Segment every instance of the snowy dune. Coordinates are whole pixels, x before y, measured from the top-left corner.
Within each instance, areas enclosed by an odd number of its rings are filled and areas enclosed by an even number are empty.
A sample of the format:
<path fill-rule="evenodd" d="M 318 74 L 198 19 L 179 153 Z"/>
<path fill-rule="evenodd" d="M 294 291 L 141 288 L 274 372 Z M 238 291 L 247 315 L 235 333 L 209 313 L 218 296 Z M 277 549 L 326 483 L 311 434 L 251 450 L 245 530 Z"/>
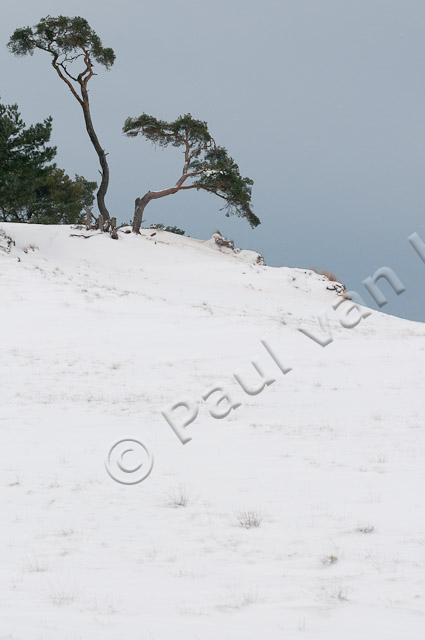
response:
<path fill-rule="evenodd" d="M 425 326 L 374 312 L 350 330 L 341 325 L 347 301 L 334 311 L 338 297 L 325 278 L 304 269 L 274 268 L 258 265 L 255 253 L 220 250 L 211 242 L 144 230 L 142 237 L 122 234 L 118 243 L 98 233 L 88 239 L 69 235 L 83 232 L 66 227 L 0 224 L 16 244 L 8 254 L 0 250 L 1 326 L 1 509 L 0 639 L 5 640 L 104 640 L 128 637 L 137 640 L 200 639 L 353 640 L 358 638 L 423 640 L 425 621 L 425 510 L 423 503 L 425 440 L 423 417 Z M 111 444 L 126 437 L 143 441 L 155 458 L 152 474 L 139 485 L 125 486 L 110 479 L 104 465 Z M 161 413 L 166 412 L 180 425 L 189 410 L 169 411 L 174 404 L 185 401 L 193 408 L 199 401 L 199 414 L 182 433 L 192 439 L 184 446 Z M 218 386 L 239 406 L 223 419 L 212 418 L 213 398 L 201 399 Z M 261 382 L 252 360 L 274 381 L 256 395 L 246 394 L 234 376 L 253 388 Z M 323 348 L 299 329 L 326 339 L 316 317 L 326 313 L 333 339 Z M 241 527 L 244 512 L 254 513 L 259 527 Z"/>

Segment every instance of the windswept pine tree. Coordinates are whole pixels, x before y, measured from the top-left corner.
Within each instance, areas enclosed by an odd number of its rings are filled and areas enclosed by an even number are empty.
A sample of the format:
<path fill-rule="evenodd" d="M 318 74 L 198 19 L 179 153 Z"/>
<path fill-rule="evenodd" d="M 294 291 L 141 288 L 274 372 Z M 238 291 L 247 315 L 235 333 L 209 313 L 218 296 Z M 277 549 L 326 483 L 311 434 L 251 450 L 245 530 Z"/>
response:
<path fill-rule="evenodd" d="M 192 190 L 202 190 L 213 194 L 224 200 L 226 215 L 234 214 L 247 219 L 253 228 L 261 223 L 251 209 L 251 194 L 252 180 L 241 176 L 238 166 L 223 146 L 217 146 L 208 129 L 207 123 L 193 118 L 190 113 L 183 115 L 172 122 L 167 122 L 143 113 L 138 117 L 127 119 L 122 130 L 130 137 L 143 136 L 155 145 L 162 147 L 170 146 L 180 148 L 184 156 L 182 172 L 175 184 L 167 188 L 155 191 L 149 190 L 143 196 L 136 199 L 133 223 L 133 231 L 139 234 L 145 208 L 151 201 L 183 191 Z"/>
<path fill-rule="evenodd" d="M 92 120 L 88 88 L 88 84 L 95 74 L 94 62 L 108 69 L 114 64 L 115 55 L 112 49 L 103 47 L 101 40 L 84 18 L 59 16 L 55 17 L 47 16 L 39 21 L 34 27 L 17 28 L 10 39 L 8 46 L 11 52 L 19 56 L 33 54 L 35 50 L 41 50 L 50 55 L 52 66 L 61 80 L 65 83 L 73 96 L 82 108 L 87 132 L 98 157 L 101 169 L 101 180 L 97 194 L 97 200 L 99 211 L 104 220 L 110 220 L 110 215 L 105 203 L 105 198 L 109 183 L 109 166 L 107 160 L 107 155 L 98 138 Z"/>
<path fill-rule="evenodd" d="M 44 223 L 45 224 L 69 224 L 77 222 L 81 219 L 83 209 L 93 203 L 96 184 L 78 175 L 73 180 L 52 162 L 56 155 L 56 148 L 49 145 L 52 129 L 52 119 L 48 118 L 41 122 L 30 126 L 26 126 L 19 112 L 17 105 L 5 105 L 0 102 L 0 221 Z"/>

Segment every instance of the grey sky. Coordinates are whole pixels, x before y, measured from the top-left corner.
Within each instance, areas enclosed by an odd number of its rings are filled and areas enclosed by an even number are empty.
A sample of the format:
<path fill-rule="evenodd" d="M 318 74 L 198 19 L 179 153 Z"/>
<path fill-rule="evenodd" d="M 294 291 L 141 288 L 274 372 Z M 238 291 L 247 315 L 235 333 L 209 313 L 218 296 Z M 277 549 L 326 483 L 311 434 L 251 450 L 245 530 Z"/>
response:
<path fill-rule="evenodd" d="M 407 237 L 415 230 L 425 239 L 425 4 L 419 0 L 265 0 L 258 2 L 235 0 L 204 2 L 192 0 L 120 1 L 21 0 L 2 9 L 0 57 L 3 101 L 18 102 L 28 123 L 51 114 L 54 118 L 54 140 L 59 149 L 58 162 L 68 171 L 97 179 L 97 159 L 84 132 L 80 108 L 54 74 L 45 55 L 16 59 L 4 47 L 13 28 L 33 23 L 47 14 L 81 15 L 87 18 L 107 46 L 113 46 L 118 58 L 112 70 L 92 80 L 91 87 L 95 124 L 102 142 L 110 153 L 111 175 L 109 210 L 122 219 L 131 219 L 134 199 L 148 189 L 167 186 L 176 179 L 181 161 L 176 151 L 156 150 L 141 140 L 126 140 L 120 130 L 126 116 L 147 112 L 171 120 L 184 111 L 207 121 L 214 136 L 235 157 L 244 174 L 254 179 L 254 206 L 264 224 L 253 232 L 245 221 L 219 214 L 220 201 L 212 196 L 190 192 L 152 203 L 145 213 L 148 221 L 176 224 L 197 237 L 208 237 L 217 227 L 241 246 L 260 250 L 269 264 L 326 268 L 369 299 L 360 282 L 383 264 L 395 269 L 408 289 L 398 298 L 389 291 L 390 302 L 383 311 L 425 321 L 425 267 L 409 247 Z"/>

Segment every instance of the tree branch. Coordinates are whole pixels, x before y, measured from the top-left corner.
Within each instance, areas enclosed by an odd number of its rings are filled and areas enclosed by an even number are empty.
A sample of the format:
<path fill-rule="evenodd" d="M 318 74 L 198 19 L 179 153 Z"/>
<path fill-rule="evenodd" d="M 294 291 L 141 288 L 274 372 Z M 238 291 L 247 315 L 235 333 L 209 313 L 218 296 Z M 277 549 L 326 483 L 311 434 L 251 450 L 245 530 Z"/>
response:
<path fill-rule="evenodd" d="M 67 85 L 73 95 L 82 107 L 83 105 L 83 101 L 76 91 L 69 79 L 63 74 L 60 68 L 58 61 L 58 54 L 51 51 L 49 51 L 53 54 L 52 65 L 56 71 L 59 76 Z"/>
<path fill-rule="evenodd" d="M 65 55 L 63 62 L 73 62 L 84 55 L 83 53 L 79 53 L 81 54 L 76 54 L 78 55 L 67 57 L 69 56 Z"/>
<path fill-rule="evenodd" d="M 179 179 L 176 184 L 177 185 L 175 186 L 180 188 L 188 178 L 193 177 L 198 175 L 203 172 L 201 171 L 194 171 L 196 172 L 191 172 L 183 173 L 183 174 Z"/>
<path fill-rule="evenodd" d="M 227 198 L 216 191 L 210 188 L 205 187 L 207 186 L 197 185 L 193 185 L 195 186 L 199 189 L 202 189 L 219 197 L 223 199 L 227 202 L 228 202 L 228 200 Z"/>
<path fill-rule="evenodd" d="M 188 136 L 187 132 L 185 138 L 184 144 L 185 142 L 185 161 L 183 169 L 183 174 L 187 173 L 189 167 L 190 161 L 190 152 L 191 146 L 189 142 Z"/>
<path fill-rule="evenodd" d="M 69 73 L 63 61 L 62 63 L 58 63 L 58 64 L 67 76 L 72 80 L 76 82 L 78 80 L 73 75 Z"/>
<path fill-rule="evenodd" d="M 89 53 L 87 49 L 83 48 L 84 54 L 84 62 L 86 65 L 86 69 L 79 74 L 77 79 L 81 86 L 82 86 L 86 89 L 88 82 L 92 78 L 94 74 L 93 69 L 93 65 L 91 61 Z"/>
<path fill-rule="evenodd" d="M 149 196 L 149 200 L 153 199 L 157 199 L 170 195 L 177 193 L 180 189 L 179 187 L 175 186 L 156 191 L 150 191 L 148 192 Z"/>
<path fill-rule="evenodd" d="M 195 183 L 195 184 L 181 186 L 179 189 L 180 190 L 201 189 L 199 188 L 203 188 L 198 185 L 198 184 Z"/>

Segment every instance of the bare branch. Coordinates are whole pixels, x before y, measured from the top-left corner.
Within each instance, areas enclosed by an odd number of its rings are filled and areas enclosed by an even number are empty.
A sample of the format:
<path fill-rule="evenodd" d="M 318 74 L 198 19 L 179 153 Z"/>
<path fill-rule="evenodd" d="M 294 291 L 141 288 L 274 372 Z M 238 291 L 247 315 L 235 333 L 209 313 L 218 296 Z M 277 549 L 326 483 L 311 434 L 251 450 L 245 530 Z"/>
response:
<path fill-rule="evenodd" d="M 85 239 L 89 239 L 96 236 L 101 234 L 84 235 L 86 234 L 70 234 L 70 237 L 80 237 Z"/>
<path fill-rule="evenodd" d="M 72 80 L 76 82 L 78 80 L 71 74 L 70 74 L 65 65 L 64 62 L 58 63 L 58 65 L 59 66 L 60 66 L 66 75 Z"/>
<path fill-rule="evenodd" d="M 82 107 L 83 101 L 76 91 L 69 79 L 62 73 L 60 66 L 58 62 L 58 54 L 54 53 L 52 61 L 52 65 L 61 79 L 65 82 L 73 95 Z"/>
<path fill-rule="evenodd" d="M 84 54 L 84 62 L 86 66 L 86 69 L 78 75 L 77 79 L 82 87 L 86 88 L 88 81 L 92 78 L 94 74 L 93 69 L 93 65 L 90 58 L 90 55 L 87 49 L 83 48 Z"/>
<path fill-rule="evenodd" d="M 80 53 L 74 56 L 69 56 L 65 55 L 63 62 L 67 62 L 71 63 L 76 61 L 78 58 L 83 57 L 84 53 Z"/>
<path fill-rule="evenodd" d="M 149 199 L 157 199 L 170 195 L 177 193 L 180 189 L 176 186 L 175 186 L 156 191 L 149 191 Z"/>
<path fill-rule="evenodd" d="M 198 175 L 202 173 L 202 171 L 194 171 L 196 172 L 191 172 L 185 173 L 180 177 L 176 184 L 176 187 L 181 187 L 187 179 Z"/>

